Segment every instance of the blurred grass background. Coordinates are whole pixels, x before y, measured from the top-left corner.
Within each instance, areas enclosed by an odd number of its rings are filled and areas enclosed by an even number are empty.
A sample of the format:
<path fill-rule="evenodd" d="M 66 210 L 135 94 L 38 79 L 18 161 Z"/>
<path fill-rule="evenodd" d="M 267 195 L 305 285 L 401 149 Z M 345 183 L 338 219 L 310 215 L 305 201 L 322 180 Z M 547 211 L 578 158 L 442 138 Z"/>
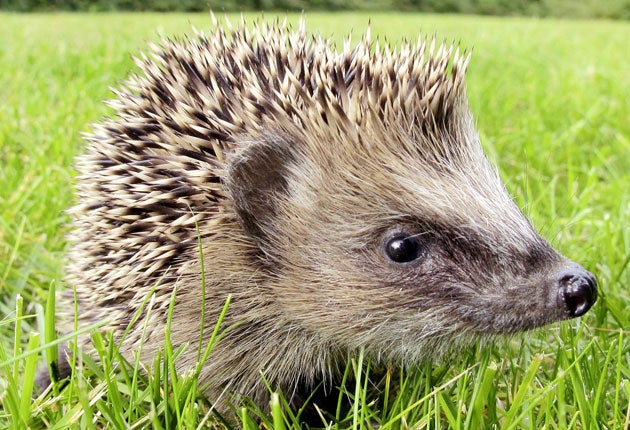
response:
<path fill-rule="evenodd" d="M 410 11 L 430 13 L 454 13 L 488 15 L 517 15 L 545 17 L 630 19 L 630 0 L 439 0 L 147 0 L 4 0 L 0 0 L 0 10 L 23 11 L 144 11 L 169 12 L 200 12 L 212 9 L 218 12 L 253 11 L 337 11 L 345 10 L 392 11 Z"/>

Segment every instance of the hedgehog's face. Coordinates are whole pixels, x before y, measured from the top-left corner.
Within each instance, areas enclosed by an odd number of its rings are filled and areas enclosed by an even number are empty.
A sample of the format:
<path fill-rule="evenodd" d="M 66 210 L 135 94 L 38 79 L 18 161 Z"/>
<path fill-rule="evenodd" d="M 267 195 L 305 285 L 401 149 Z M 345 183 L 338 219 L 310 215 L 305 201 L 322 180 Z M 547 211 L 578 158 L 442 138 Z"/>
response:
<path fill-rule="evenodd" d="M 423 156 L 420 139 L 415 133 L 391 132 L 391 143 L 386 146 L 366 134 L 341 144 L 319 137 L 308 145 L 299 140 L 308 137 L 270 134 L 254 144 L 266 149 L 242 155 L 231 167 L 230 186 L 243 226 L 259 245 L 278 302 L 293 322 L 350 348 L 363 347 L 389 357 L 427 356 L 427 348 L 440 352 L 442 348 L 485 335 L 522 331 L 586 313 L 596 299 L 596 284 L 593 275 L 557 254 L 532 228 L 507 194 L 502 183 L 485 158 L 473 133 L 468 142 L 452 142 L 453 136 L 442 135 L 440 145 L 466 145 L 448 160 Z"/>

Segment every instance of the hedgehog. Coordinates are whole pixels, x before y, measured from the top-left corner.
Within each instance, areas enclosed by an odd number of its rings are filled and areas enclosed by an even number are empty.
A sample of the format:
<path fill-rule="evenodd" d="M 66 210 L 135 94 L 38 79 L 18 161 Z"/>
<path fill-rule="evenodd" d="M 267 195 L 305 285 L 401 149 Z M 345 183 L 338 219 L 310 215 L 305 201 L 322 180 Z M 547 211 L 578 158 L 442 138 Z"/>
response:
<path fill-rule="evenodd" d="M 395 45 L 371 40 L 369 29 L 355 45 L 349 37 L 338 50 L 328 38 L 307 35 L 303 18 L 296 28 L 282 22 L 224 25 L 215 20 L 211 31 L 178 39 L 165 39 L 135 60 L 140 70 L 127 80 L 109 103 L 115 114 L 92 128 L 85 153 L 77 158 L 77 204 L 73 209 L 67 272 L 68 290 L 60 295 L 58 309 L 62 334 L 95 324 L 113 333 L 124 355 L 150 364 L 164 345 L 171 301 L 170 341 L 174 348 L 184 347 L 175 365 L 182 372 L 197 366 L 197 344 L 207 344 L 227 297 L 231 298 L 223 322 L 224 332 L 198 376 L 210 401 L 249 398 L 262 405 L 270 398 L 267 384 L 292 399 L 301 399 L 320 383 L 330 386 L 351 357 L 361 352 L 374 363 L 407 366 L 438 359 L 495 337 L 525 331 L 585 314 L 597 299 L 597 282 L 591 273 L 558 253 L 539 235 L 514 202 L 482 148 L 467 100 L 464 78 L 471 52 L 429 36 Z M 79 338 L 80 348 L 91 351 L 88 339 Z"/>

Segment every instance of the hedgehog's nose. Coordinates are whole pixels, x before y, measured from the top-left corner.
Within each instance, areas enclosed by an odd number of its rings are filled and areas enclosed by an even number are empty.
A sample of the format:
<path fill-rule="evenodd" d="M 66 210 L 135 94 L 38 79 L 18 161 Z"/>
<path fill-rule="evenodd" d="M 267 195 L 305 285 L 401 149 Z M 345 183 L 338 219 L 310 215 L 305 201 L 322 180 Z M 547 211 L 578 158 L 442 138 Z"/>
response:
<path fill-rule="evenodd" d="M 559 293 L 566 311 L 570 317 L 578 317 L 584 315 L 591 307 L 595 302 L 597 298 L 597 282 L 593 274 L 576 264 L 560 273 L 558 277 Z"/>

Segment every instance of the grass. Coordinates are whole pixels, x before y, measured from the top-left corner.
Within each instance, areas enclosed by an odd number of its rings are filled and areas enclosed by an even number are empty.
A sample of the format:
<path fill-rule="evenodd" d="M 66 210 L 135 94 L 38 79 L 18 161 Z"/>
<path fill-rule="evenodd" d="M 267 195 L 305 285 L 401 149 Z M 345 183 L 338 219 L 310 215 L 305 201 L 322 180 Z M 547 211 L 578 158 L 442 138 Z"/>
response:
<path fill-rule="evenodd" d="M 416 37 L 419 31 L 437 34 L 475 48 L 468 79 L 469 98 L 486 150 L 499 167 L 509 190 L 537 227 L 560 251 L 596 273 L 602 290 L 596 307 L 579 321 L 555 326 L 479 351 L 472 351 L 447 363 L 428 365 L 406 372 L 389 369 L 370 379 L 369 361 L 361 356 L 350 362 L 344 396 L 352 403 L 348 413 L 337 410 L 339 424 L 331 428 L 367 428 L 377 423 L 383 428 L 622 429 L 630 427 L 630 228 L 630 78 L 626 59 L 630 57 L 630 26 L 624 22 L 508 19 L 400 14 L 307 14 L 307 29 L 333 35 L 338 42 L 350 30 L 360 34 L 371 18 L 372 33 L 391 41 Z M 107 348 L 107 334 L 92 333 L 101 362 L 83 356 L 83 366 L 76 366 L 70 384 L 31 400 L 35 368 L 51 350 L 53 338 L 50 287 L 64 288 L 62 273 L 67 217 L 63 210 L 72 204 L 72 159 L 84 146 L 79 134 L 109 111 L 100 101 L 111 96 L 107 86 L 115 86 L 134 68 L 131 56 L 160 34 L 190 33 L 191 24 L 202 29 L 210 25 L 207 15 L 58 14 L 44 15 L 0 15 L 0 255 L 0 428 L 211 428 L 218 426 L 192 375 L 175 375 L 170 364 L 179 351 L 166 348 L 163 363 L 150 373 L 139 372 L 140 362 L 125 363 L 115 348 Z M 294 428 L 300 411 L 288 411 L 281 396 L 273 397 L 272 415 L 257 418 L 256 405 L 242 409 L 240 427 Z"/>

